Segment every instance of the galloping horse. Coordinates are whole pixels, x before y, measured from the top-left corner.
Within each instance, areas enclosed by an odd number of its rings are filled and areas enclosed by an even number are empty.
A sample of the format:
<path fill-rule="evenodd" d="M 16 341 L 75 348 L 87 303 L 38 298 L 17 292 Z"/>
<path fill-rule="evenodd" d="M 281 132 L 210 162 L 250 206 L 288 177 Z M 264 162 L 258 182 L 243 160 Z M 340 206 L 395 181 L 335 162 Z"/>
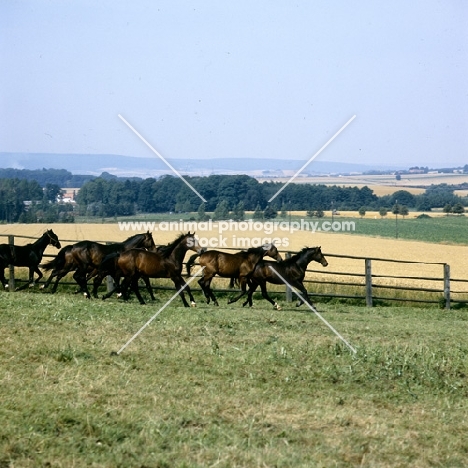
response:
<path fill-rule="evenodd" d="M 141 305 L 145 303 L 139 291 L 138 284 L 139 278 L 170 278 L 178 291 L 185 286 L 185 289 L 180 293 L 181 298 L 185 307 L 189 307 L 184 294 L 184 290 L 187 291 L 193 307 L 195 302 L 189 287 L 186 284 L 181 275 L 184 256 L 189 249 L 200 254 L 204 251 L 192 233 L 188 232 L 187 234 L 182 234 L 170 244 L 160 247 L 155 251 L 146 251 L 139 249 L 132 249 L 119 254 L 117 262 L 117 268 L 121 275 L 125 278 L 122 285 L 122 289 L 125 298 L 127 289 L 129 285 L 136 295 Z M 106 261 L 114 261 L 110 255 Z"/>
<path fill-rule="evenodd" d="M 73 277 L 80 287 L 80 292 L 83 292 L 88 299 L 90 296 L 87 284 L 87 280 L 97 274 L 99 266 L 104 257 L 112 253 L 119 253 L 132 248 L 141 248 L 154 249 L 155 245 L 152 235 L 149 231 L 147 233 L 139 234 L 130 237 L 123 242 L 114 243 L 107 245 L 85 240 L 69 246 L 64 247 L 58 254 L 55 259 L 43 265 L 42 268 L 46 270 L 53 270 L 50 276 L 44 285 L 45 289 L 56 276 L 56 280 L 51 292 L 55 292 L 59 282 L 66 274 L 72 271 L 76 271 Z"/>
<path fill-rule="evenodd" d="M 246 288 L 247 280 L 254 270 L 257 263 L 265 256 L 269 256 L 277 260 L 283 259 L 274 244 L 266 244 L 260 247 L 249 248 L 247 251 L 243 251 L 232 254 L 213 250 L 207 251 L 202 254 L 199 259 L 200 266 L 204 266 L 203 277 L 198 281 L 203 291 L 208 304 L 212 299 L 215 306 L 219 305 L 210 286 L 213 278 L 217 273 L 220 277 L 237 278 L 241 288 L 241 294 L 235 298 L 228 301 L 228 303 L 235 302 L 246 293 Z M 187 271 L 190 275 L 190 270 L 196 256 L 192 256 L 187 264 Z"/>
<path fill-rule="evenodd" d="M 262 296 L 270 302 L 274 307 L 274 309 L 280 310 L 280 306 L 267 295 L 266 282 L 279 285 L 284 283 L 283 279 L 291 286 L 299 291 L 297 306 L 298 308 L 303 302 L 301 298 L 312 305 L 307 292 L 303 284 L 306 270 L 308 265 L 311 261 L 316 261 L 325 267 L 329 264 L 321 251 L 321 247 L 315 247 L 311 248 L 305 247 L 301 251 L 290 258 L 279 262 L 263 261 L 259 262 L 249 280 L 249 286 L 248 297 L 243 306 L 247 305 L 252 306 L 252 296 L 259 285 L 261 289 Z"/>
<path fill-rule="evenodd" d="M 24 246 L 18 246 L 6 244 L 0 245 L 0 280 L 4 288 L 8 288 L 4 273 L 4 269 L 9 265 L 29 268 L 29 281 L 17 290 L 19 290 L 34 286 L 34 273 L 38 273 L 37 281 L 43 277 L 42 272 L 38 268 L 43 256 L 46 247 L 50 244 L 59 249 L 61 245 L 57 236 L 52 230 L 47 230 L 38 240 L 33 243 L 28 244 Z"/>

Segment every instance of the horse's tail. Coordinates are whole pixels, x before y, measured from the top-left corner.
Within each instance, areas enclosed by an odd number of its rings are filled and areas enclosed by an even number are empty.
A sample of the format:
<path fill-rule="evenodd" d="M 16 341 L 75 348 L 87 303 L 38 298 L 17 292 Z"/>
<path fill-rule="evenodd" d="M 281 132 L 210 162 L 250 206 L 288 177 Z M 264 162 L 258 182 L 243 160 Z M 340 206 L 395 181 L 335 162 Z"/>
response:
<path fill-rule="evenodd" d="M 120 255 L 120 252 L 114 252 L 105 256 L 101 262 L 99 266 L 99 274 L 111 274 L 115 273 L 116 267 L 116 261 Z"/>
<path fill-rule="evenodd" d="M 196 258 L 198 258 L 200 254 L 196 253 L 190 257 L 186 264 L 186 268 L 188 276 L 192 275 L 191 274 L 191 269 L 193 266 L 195 262 Z"/>
<path fill-rule="evenodd" d="M 52 270 L 58 270 L 63 268 L 65 264 L 65 258 L 66 248 L 62 248 L 59 252 L 55 257 L 55 258 L 45 263 L 39 265 L 41 268 L 47 271 Z"/>

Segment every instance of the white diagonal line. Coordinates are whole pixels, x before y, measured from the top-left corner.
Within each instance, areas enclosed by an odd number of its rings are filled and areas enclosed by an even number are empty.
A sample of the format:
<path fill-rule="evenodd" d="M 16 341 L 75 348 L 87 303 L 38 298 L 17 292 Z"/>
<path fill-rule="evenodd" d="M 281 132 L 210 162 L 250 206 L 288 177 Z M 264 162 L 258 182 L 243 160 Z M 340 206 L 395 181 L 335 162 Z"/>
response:
<path fill-rule="evenodd" d="M 332 325 L 326 321 L 320 313 L 310 304 L 304 299 L 299 291 L 295 288 L 290 285 L 271 265 L 269 267 L 283 282 L 286 286 L 288 286 L 300 299 L 305 304 L 325 323 L 348 347 L 355 355 L 357 353 L 356 349 L 352 347 Z"/>
<path fill-rule="evenodd" d="M 185 178 L 166 160 L 148 141 L 120 114 L 118 114 L 118 117 L 138 136 L 157 156 L 189 187 L 202 201 L 206 203 L 206 200 Z"/>
<path fill-rule="evenodd" d="M 298 176 L 317 156 L 337 137 L 356 117 L 355 114 L 351 119 L 338 130 L 313 156 L 288 180 L 286 184 L 277 191 L 268 201 L 269 203 L 273 200 Z"/>
<path fill-rule="evenodd" d="M 197 277 L 200 272 L 204 270 L 205 267 L 203 266 L 193 275 L 191 276 L 190 280 L 175 293 L 158 311 L 158 312 L 149 319 L 132 338 L 125 343 L 116 354 L 119 355 L 136 337 L 140 335 L 143 330 L 167 307 L 193 280 Z"/>

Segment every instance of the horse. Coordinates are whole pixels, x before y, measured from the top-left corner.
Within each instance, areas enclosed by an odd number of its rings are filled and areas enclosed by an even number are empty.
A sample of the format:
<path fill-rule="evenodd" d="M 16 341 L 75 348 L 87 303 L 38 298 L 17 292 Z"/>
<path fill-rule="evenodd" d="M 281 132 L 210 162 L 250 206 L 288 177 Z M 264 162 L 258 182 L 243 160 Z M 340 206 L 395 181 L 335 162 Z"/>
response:
<path fill-rule="evenodd" d="M 139 278 L 170 278 L 173 282 L 177 290 L 181 290 L 180 296 L 185 307 L 189 307 L 182 288 L 188 293 L 192 306 L 195 306 L 195 301 L 189 288 L 182 277 L 183 260 L 186 253 L 189 249 L 202 255 L 204 249 L 199 244 L 193 233 L 188 232 L 187 234 L 182 234 L 171 243 L 154 251 L 146 251 L 139 249 L 133 249 L 123 252 L 118 256 L 117 265 L 124 279 L 122 286 L 124 298 L 128 297 L 126 292 L 129 285 L 134 292 L 142 305 L 145 303 L 139 291 L 138 284 Z M 113 258 L 108 258 L 109 262 Z"/>
<path fill-rule="evenodd" d="M 56 280 L 51 292 L 54 293 L 61 278 L 71 271 L 75 271 L 73 277 L 80 287 L 79 292 L 83 292 L 86 298 L 90 298 L 90 294 L 87 285 L 89 279 L 97 274 L 99 265 L 104 257 L 112 253 L 119 253 L 129 249 L 142 247 L 149 249 L 155 249 L 155 244 L 152 235 L 149 231 L 142 234 L 137 234 L 128 238 L 125 241 L 106 245 L 91 241 L 85 240 L 63 248 L 58 254 L 55 259 L 43 265 L 42 268 L 46 270 L 52 270 L 52 273 L 42 288 L 47 288 L 55 276 Z"/>
<path fill-rule="evenodd" d="M 247 251 L 242 251 L 232 254 L 214 250 L 207 251 L 200 255 L 199 260 L 200 266 L 204 266 L 203 276 L 198 282 L 204 294 L 208 305 L 212 299 L 215 306 L 219 305 L 210 286 L 213 278 L 217 273 L 221 277 L 234 278 L 238 279 L 241 289 L 241 293 L 236 298 L 228 300 L 228 304 L 236 301 L 246 294 L 246 290 L 247 280 L 254 270 L 256 265 L 264 256 L 268 256 L 277 260 L 282 260 L 282 257 L 274 244 L 266 244 L 260 247 L 249 248 Z M 192 256 L 187 264 L 187 271 L 190 275 L 190 270 L 195 260 L 195 256 Z"/>
<path fill-rule="evenodd" d="M 313 305 L 303 284 L 305 274 L 308 264 L 312 261 L 318 262 L 324 267 L 328 266 L 328 262 L 321 251 L 321 247 L 305 247 L 301 251 L 287 259 L 279 262 L 263 261 L 259 262 L 249 280 L 249 288 L 247 300 L 243 304 L 244 308 L 247 304 L 252 307 L 252 296 L 258 286 L 260 286 L 263 297 L 271 303 L 276 310 L 281 310 L 280 306 L 267 295 L 266 282 L 279 285 L 287 283 L 298 291 L 298 301 L 295 306 L 298 307 L 305 301 L 311 305 Z"/>
<path fill-rule="evenodd" d="M 5 278 L 4 269 L 9 265 L 29 268 L 29 280 L 17 290 L 25 289 L 27 287 L 33 287 L 35 283 L 34 278 L 34 273 L 38 274 L 37 282 L 44 276 L 39 269 L 39 265 L 42 259 L 44 252 L 48 245 L 52 245 L 58 249 L 62 248 L 60 242 L 56 234 L 51 230 L 47 230 L 40 238 L 33 243 L 28 244 L 24 246 L 18 246 L 7 244 L 0 245 L 0 280 L 4 288 L 9 288 Z"/>

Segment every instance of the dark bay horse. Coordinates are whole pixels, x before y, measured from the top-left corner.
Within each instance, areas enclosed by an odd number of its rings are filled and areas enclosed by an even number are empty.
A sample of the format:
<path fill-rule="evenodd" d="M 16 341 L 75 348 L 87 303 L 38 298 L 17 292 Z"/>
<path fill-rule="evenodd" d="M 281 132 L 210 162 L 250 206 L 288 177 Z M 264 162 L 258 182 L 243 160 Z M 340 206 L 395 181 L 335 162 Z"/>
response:
<path fill-rule="evenodd" d="M 125 298 L 128 286 L 136 295 L 141 305 L 145 303 L 139 291 L 138 284 L 139 278 L 170 278 L 178 291 L 185 286 L 185 289 L 180 294 L 183 303 L 185 307 L 190 307 L 183 292 L 187 291 L 193 307 L 195 302 L 189 287 L 186 284 L 182 276 L 183 259 L 187 251 L 191 250 L 200 254 L 204 251 L 193 234 L 190 233 L 182 234 L 170 244 L 159 248 L 155 251 L 146 251 L 139 249 L 132 249 L 121 253 L 118 257 L 117 265 L 123 277 L 125 278 L 122 284 L 122 290 Z"/>
<path fill-rule="evenodd" d="M 236 298 L 228 300 L 228 303 L 235 302 L 246 293 L 247 280 L 254 270 L 256 265 L 264 256 L 268 256 L 277 260 L 283 259 L 274 244 L 266 244 L 260 247 L 249 248 L 247 251 L 243 251 L 232 254 L 214 250 L 207 251 L 200 255 L 199 260 L 200 266 L 204 267 L 203 276 L 198 282 L 202 289 L 208 304 L 212 299 L 215 306 L 219 305 L 210 286 L 213 278 L 216 274 L 222 277 L 229 278 L 237 278 L 242 291 Z M 190 275 L 190 270 L 195 260 L 193 255 L 187 263 L 187 271 Z"/>
<path fill-rule="evenodd" d="M 4 288 L 8 288 L 4 273 L 4 269 L 10 264 L 16 266 L 29 268 L 29 279 L 19 290 L 34 286 L 34 273 L 38 274 L 37 282 L 44 276 L 39 269 L 39 265 L 42 259 L 45 250 L 49 244 L 59 249 L 61 245 L 57 236 L 52 230 L 47 230 L 38 240 L 33 243 L 28 244 L 24 246 L 18 246 L 7 244 L 0 245 L 0 279 Z"/>
<path fill-rule="evenodd" d="M 44 285 L 45 289 L 55 276 L 56 280 L 51 292 L 54 293 L 61 278 L 71 271 L 75 271 L 73 277 L 80 287 L 80 292 L 84 292 L 85 296 L 89 299 L 90 295 L 87 285 L 87 280 L 97 274 L 100 263 L 107 255 L 114 253 L 119 253 L 132 248 L 139 248 L 154 249 L 155 245 L 152 235 L 148 230 L 148 232 L 132 236 L 122 242 L 113 243 L 108 245 L 86 240 L 63 248 L 58 254 L 55 259 L 43 265 L 42 269 L 53 271 Z"/>
<path fill-rule="evenodd" d="M 247 305 L 252 306 L 252 296 L 259 285 L 261 289 L 262 296 L 266 299 L 273 305 L 275 309 L 280 310 L 280 306 L 268 296 L 266 286 L 267 282 L 278 285 L 285 285 L 283 278 L 291 286 L 297 290 L 302 298 L 307 302 L 312 305 L 307 292 L 303 284 L 306 270 L 309 263 L 313 261 L 317 262 L 325 267 L 329 264 L 321 251 L 321 247 L 305 247 L 298 253 L 289 258 L 279 262 L 263 261 L 259 262 L 249 280 L 249 286 L 248 297 L 243 306 Z M 299 298 L 296 307 L 302 305 L 303 301 Z"/>

